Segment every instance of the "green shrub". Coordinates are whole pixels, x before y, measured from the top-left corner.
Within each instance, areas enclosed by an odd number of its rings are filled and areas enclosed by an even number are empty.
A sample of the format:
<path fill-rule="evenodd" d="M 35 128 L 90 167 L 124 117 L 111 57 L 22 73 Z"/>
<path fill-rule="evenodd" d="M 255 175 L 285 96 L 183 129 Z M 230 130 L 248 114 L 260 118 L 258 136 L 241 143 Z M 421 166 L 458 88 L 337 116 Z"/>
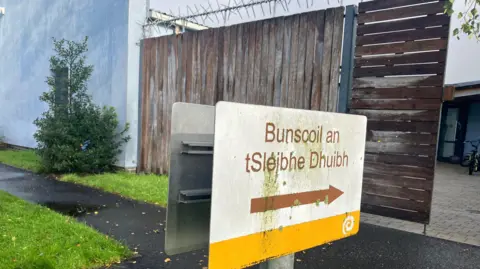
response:
<path fill-rule="evenodd" d="M 33 122 L 39 127 L 34 135 L 38 145 L 36 150 L 41 159 L 42 169 L 48 172 L 66 172 L 89 173 L 112 171 L 123 143 L 127 142 L 130 138 L 125 134 L 128 130 L 128 124 L 120 129 L 114 107 L 99 107 L 92 102 L 86 86 L 87 82 L 93 71 L 93 66 L 85 64 L 88 38 L 85 38 L 82 42 L 78 42 L 53 39 L 55 55 L 50 58 L 50 68 L 52 75 L 46 78 L 49 90 L 41 95 L 39 99 L 48 104 L 49 109 Z"/>

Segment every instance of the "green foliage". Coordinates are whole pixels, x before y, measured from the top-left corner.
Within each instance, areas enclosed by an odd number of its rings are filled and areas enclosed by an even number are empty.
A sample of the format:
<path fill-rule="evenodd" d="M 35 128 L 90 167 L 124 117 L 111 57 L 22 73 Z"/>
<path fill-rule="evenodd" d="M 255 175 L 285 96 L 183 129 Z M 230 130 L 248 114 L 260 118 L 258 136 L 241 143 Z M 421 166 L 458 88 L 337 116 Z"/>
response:
<path fill-rule="evenodd" d="M 480 0 L 464 0 L 466 8 L 466 10 L 455 12 L 453 5 L 456 0 L 449 0 L 445 2 L 445 13 L 451 16 L 457 13 L 457 17 L 461 22 L 460 28 L 455 28 L 453 31 L 453 35 L 460 39 L 460 33 L 464 33 L 470 38 L 474 37 L 478 40 L 480 40 L 480 23 L 479 10 Z"/>
<path fill-rule="evenodd" d="M 42 116 L 34 121 L 38 128 L 34 136 L 38 144 L 36 151 L 40 157 L 43 168 L 46 172 L 101 172 L 113 170 L 117 155 L 121 152 L 119 147 L 130 139 L 126 134 L 128 130 L 128 124 L 120 129 L 115 110 L 111 107 L 99 107 L 92 102 L 90 96 L 87 92 L 87 83 L 93 71 L 93 66 L 85 64 L 86 58 L 85 54 L 88 50 L 87 43 L 87 37 L 81 42 L 58 40 L 53 39 L 55 55 L 50 58 L 50 66 L 51 76 L 47 77 L 48 91 L 40 95 L 40 100 L 46 103 L 49 108 Z"/>

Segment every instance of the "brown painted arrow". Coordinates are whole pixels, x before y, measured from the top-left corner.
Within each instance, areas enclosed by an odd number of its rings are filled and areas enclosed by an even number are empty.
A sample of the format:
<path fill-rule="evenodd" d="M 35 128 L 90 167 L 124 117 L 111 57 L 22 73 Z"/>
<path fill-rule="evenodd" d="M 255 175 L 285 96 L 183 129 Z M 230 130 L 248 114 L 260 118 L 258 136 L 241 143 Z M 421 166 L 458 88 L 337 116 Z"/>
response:
<path fill-rule="evenodd" d="M 257 213 L 284 208 L 301 205 L 307 204 L 320 203 L 324 202 L 328 204 L 332 203 L 344 193 L 340 190 L 330 185 L 329 189 L 306 192 L 292 194 L 272 196 L 269 197 L 255 198 L 251 200 L 251 213 Z"/>

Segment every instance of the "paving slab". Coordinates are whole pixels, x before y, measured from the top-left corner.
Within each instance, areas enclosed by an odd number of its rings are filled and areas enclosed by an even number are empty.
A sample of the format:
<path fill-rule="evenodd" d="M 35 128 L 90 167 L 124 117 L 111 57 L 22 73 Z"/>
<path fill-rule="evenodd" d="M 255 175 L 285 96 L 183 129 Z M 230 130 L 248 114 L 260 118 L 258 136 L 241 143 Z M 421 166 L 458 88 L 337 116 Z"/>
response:
<path fill-rule="evenodd" d="M 80 221 L 127 244 L 133 250 L 138 251 L 138 257 L 110 267 L 120 269 L 152 269 L 156 268 L 205 269 L 208 265 L 208 250 L 202 250 L 170 257 L 163 252 L 164 246 L 165 209 L 157 206 L 127 199 L 91 188 L 54 180 L 0 164 L 0 189 L 32 202 L 44 205 L 63 214 L 74 216 Z M 480 248 L 468 245 L 378 226 L 362 223 L 359 235 L 336 242 L 330 245 L 321 246 L 296 255 L 296 269 L 323 269 L 348 268 L 369 269 L 384 268 L 393 269 L 424 268 L 441 269 L 445 268 L 472 269 L 477 268 L 480 263 Z"/>

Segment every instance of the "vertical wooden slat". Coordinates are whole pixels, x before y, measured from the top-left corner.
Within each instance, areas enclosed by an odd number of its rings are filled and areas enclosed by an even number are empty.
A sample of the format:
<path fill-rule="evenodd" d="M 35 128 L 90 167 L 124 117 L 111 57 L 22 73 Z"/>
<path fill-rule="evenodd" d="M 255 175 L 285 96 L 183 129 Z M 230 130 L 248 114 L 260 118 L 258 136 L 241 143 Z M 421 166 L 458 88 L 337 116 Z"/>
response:
<path fill-rule="evenodd" d="M 222 88 L 221 90 L 223 94 L 221 95 L 223 96 L 222 100 L 229 100 L 228 93 L 228 88 L 229 78 L 228 80 L 229 75 L 228 70 L 229 70 L 230 60 L 230 55 L 231 51 L 230 44 L 230 32 L 231 28 L 229 26 L 228 28 L 224 28 L 223 35 L 223 71 L 222 69 L 223 76 L 223 80 L 222 78 L 223 83 Z"/>
<path fill-rule="evenodd" d="M 194 36 L 192 33 L 187 33 L 184 38 L 184 42 L 186 58 L 186 68 L 185 89 L 185 97 L 184 102 L 191 102 L 192 98 L 192 73 L 193 65 L 192 67 L 193 60 L 192 55 Z"/>
<path fill-rule="evenodd" d="M 160 104 L 161 100 L 161 93 L 160 91 L 162 86 L 163 78 L 160 73 L 161 68 L 162 66 L 161 61 L 163 56 L 162 51 L 161 43 L 156 43 L 155 46 L 152 57 L 157 64 L 154 66 L 152 66 L 152 78 L 150 87 L 150 120 L 149 118 L 150 125 L 149 129 L 150 129 L 149 137 L 150 143 L 150 148 L 148 154 L 148 163 L 147 172 L 152 173 L 152 172 L 156 173 L 161 172 L 157 169 L 159 164 L 163 159 L 163 155 L 158 161 L 154 158 L 158 154 L 161 143 L 162 142 L 157 140 L 157 136 L 162 126 L 157 123 L 156 119 L 162 115 L 161 112 L 162 104 Z"/>
<path fill-rule="evenodd" d="M 231 56 L 236 59 L 235 64 L 235 76 L 234 95 L 231 101 L 238 102 L 244 102 L 243 98 L 245 94 L 244 90 L 242 87 L 242 66 L 244 63 L 242 56 L 243 56 L 243 25 L 239 24 L 241 25 L 237 25 L 236 34 L 234 42 L 236 42 L 236 47 L 235 54 Z"/>
<path fill-rule="evenodd" d="M 274 83 L 276 64 L 275 66 L 276 58 L 276 29 L 275 20 L 271 20 L 268 24 L 268 34 L 266 42 L 268 42 L 268 60 L 266 68 L 267 76 L 265 89 L 267 96 L 266 104 L 270 106 L 274 106 L 274 101 L 275 83 Z"/>
<path fill-rule="evenodd" d="M 284 22 L 285 22 L 283 18 L 279 18 L 274 21 L 275 27 L 275 52 L 273 56 L 275 61 L 274 78 L 274 82 L 273 80 L 274 85 L 273 104 L 275 106 L 281 106 L 282 102 L 281 103 L 282 97 L 282 81 L 283 61 L 286 59 L 283 59 L 284 43 L 284 37 L 285 33 Z"/>
<path fill-rule="evenodd" d="M 297 74 L 295 92 L 296 92 L 295 103 L 294 107 L 297 108 L 304 109 L 308 108 L 304 105 L 305 103 L 305 89 L 304 85 L 305 81 L 306 50 L 307 44 L 307 33 L 308 23 L 307 25 L 308 14 L 300 16 L 299 20 L 298 39 L 298 50 L 296 74 Z"/>
<path fill-rule="evenodd" d="M 160 84 L 159 107 L 160 114 L 158 118 L 159 119 L 154 122 L 159 125 L 160 131 L 154 139 L 161 141 L 161 142 L 157 148 L 157 156 L 160 157 L 156 165 L 157 173 L 163 173 L 164 171 L 168 171 L 168 152 L 169 144 L 167 144 L 168 116 L 167 111 L 169 106 L 168 99 L 168 70 L 169 66 L 168 57 L 168 38 L 164 38 L 161 43 L 161 45 L 159 48 L 159 52 L 162 56 L 160 60 L 161 62 L 161 69 L 162 83 Z"/>
<path fill-rule="evenodd" d="M 320 111 L 328 111 L 329 92 L 331 69 L 332 55 L 331 57 L 333 42 L 334 24 L 335 12 L 334 8 L 326 10 L 325 21 L 324 47 L 323 54 L 322 71 L 321 69 L 322 81 L 320 103 Z"/>
<path fill-rule="evenodd" d="M 254 90 L 254 77 L 255 55 L 256 35 L 257 25 L 254 21 L 253 23 L 249 23 L 249 31 L 246 33 L 249 35 L 248 40 L 248 57 L 248 61 L 246 65 L 248 74 L 247 81 L 247 102 L 251 104 L 255 104 L 256 100 L 257 94 Z"/>
<path fill-rule="evenodd" d="M 291 60 L 289 66 L 289 80 L 288 105 L 286 105 L 290 108 L 295 108 L 297 100 L 297 78 L 298 66 L 299 62 L 298 61 L 299 39 L 299 26 L 300 16 L 296 14 L 293 18 L 292 29 L 292 34 L 291 39 L 292 37 L 291 53 L 290 51 L 291 56 Z"/>
<path fill-rule="evenodd" d="M 269 75 L 268 68 L 269 62 L 270 28 L 271 23 L 269 21 L 265 21 L 263 25 L 263 29 L 262 38 L 261 44 L 262 44 L 260 57 L 260 66 L 259 91 L 261 94 L 261 100 L 260 104 L 264 105 L 268 105 L 270 92 L 269 88 L 267 84 L 268 83 Z"/>
<path fill-rule="evenodd" d="M 207 42 L 209 38 L 210 40 L 211 31 L 212 30 L 206 30 L 201 34 L 199 36 L 199 42 L 200 68 L 198 72 L 198 74 L 200 81 L 201 81 L 200 86 L 197 90 L 198 90 L 200 95 L 200 99 L 199 104 L 206 104 L 206 93 L 207 95 L 206 88 L 207 64 L 207 51 L 207 46 L 208 42 Z"/>
<path fill-rule="evenodd" d="M 231 28 L 230 26 L 229 47 L 229 53 L 228 74 L 228 86 L 226 89 L 227 93 L 226 98 L 227 101 L 233 101 L 234 96 L 236 69 L 235 71 L 236 65 L 236 61 L 241 59 L 237 59 L 236 54 L 236 44 L 237 26 L 232 26 Z"/>
<path fill-rule="evenodd" d="M 224 28 L 218 28 L 216 39 L 218 39 L 216 41 L 218 46 L 216 54 L 217 54 L 217 70 L 216 74 L 217 78 L 217 82 L 215 92 L 215 103 L 219 101 L 223 100 L 224 75 L 224 73 L 223 75 L 225 65 L 224 62 L 225 57 L 224 55 L 225 51 L 224 44 Z"/>
<path fill-rule="evenodd" d="M 248 81 L 249 63 L 249 52 L 250 54 L 249 47 L 249 41 L 250 35 L 249 33 L 251 30 L 250 24 L 243 24 L 242 27 L 242 47 L 243 53 L 236 56 L 242 58 L 242 65 L 241 69 L 238 74 L 239 78 L 239 82 L 241 90 L 242 96 L 235 100 L 236 101 L 242 103 L 248 103 L 248 91 L 247 85 L 248 87 L 247 79 Z"/>
<path fill-rule="evenodd" d="M 256 27 L 255 36 L 255 41 L 254 46 L 255 54 L 254 52 L 253 73 L 253 90 L 255 94 L 255 100 L 251 103 L 256 104 L 263 104 L 263 96 L 262 89 L 260 89 L 260 82 L 262 74 L 261 73 L 262 48 L 263 28 L 263 21 L 255 22 L 255 29 Z"/>
<path fill-rule="evenodd" d="M 312 87 L 311 94 L 311 104 L 310 108 L 313 110 L 320 110 L 321 104 L 323 82 L 322 77 L 322 72 L 324 52 L 325 19 L 325 11 L 320 11 L 319 13 L 312 16 L 311 24 L 315 26 L 315 39 L 316 39 L 314 56 L 313 71 Z"/>
<path fill-rule="evenodd" d="M 216 39 L 216 35 L 217 29 L 211 29 L 210 32 L 211 32 L 207 41 L 207 47 L 211 49 L 206 50 L 207 52 L 206 60 L 207 64 L 206 70 L 203 71 L 206 72 L 206 86 L 205 90 L 206 94 L 205 104 L 214 105 L 215 97 L 216 75 L 217 61 L 216 57 L 217 53 L 218 43 Z"/>
<path fill-rule="evenodd" d="M 303 107 L 306 109 L 311 109 L 311 98 L 313 78 L 313 69 L 315 50 L 316 39 L 315 32 L 316 25 L 312 22 L 316 13 L 309 13 L 306 17 L 305 28 L 306 26 L 306 34 L 305 32 L 306 37 L 305 44 L 306 42 L 305 60 L 304 83 L 302 91 L 303 91 Z"/>
<path fill-rule="evenodd" d="M 338 102 L 338 97 L 340 70 L 340 66 L 342 43 L 342 39 L 344 20 L 344 10 L 343 6 L 338 8 L 334 9 L 334 24 L 332 42 L 331 62 L 330 73 L 329 97 L 328 102 L 327 110 L 331 112 L 337 112 Z"/>
<path fill-rule="evenodd" d="M 289 90 L 289 68 L 291 60 L 292 28 L 293 17 L 289 17 L 285 18 L 284 24 L 283 53 L 281 83 L 281 97 L 279 106 L 284 107 L 288 107 Z"/>

